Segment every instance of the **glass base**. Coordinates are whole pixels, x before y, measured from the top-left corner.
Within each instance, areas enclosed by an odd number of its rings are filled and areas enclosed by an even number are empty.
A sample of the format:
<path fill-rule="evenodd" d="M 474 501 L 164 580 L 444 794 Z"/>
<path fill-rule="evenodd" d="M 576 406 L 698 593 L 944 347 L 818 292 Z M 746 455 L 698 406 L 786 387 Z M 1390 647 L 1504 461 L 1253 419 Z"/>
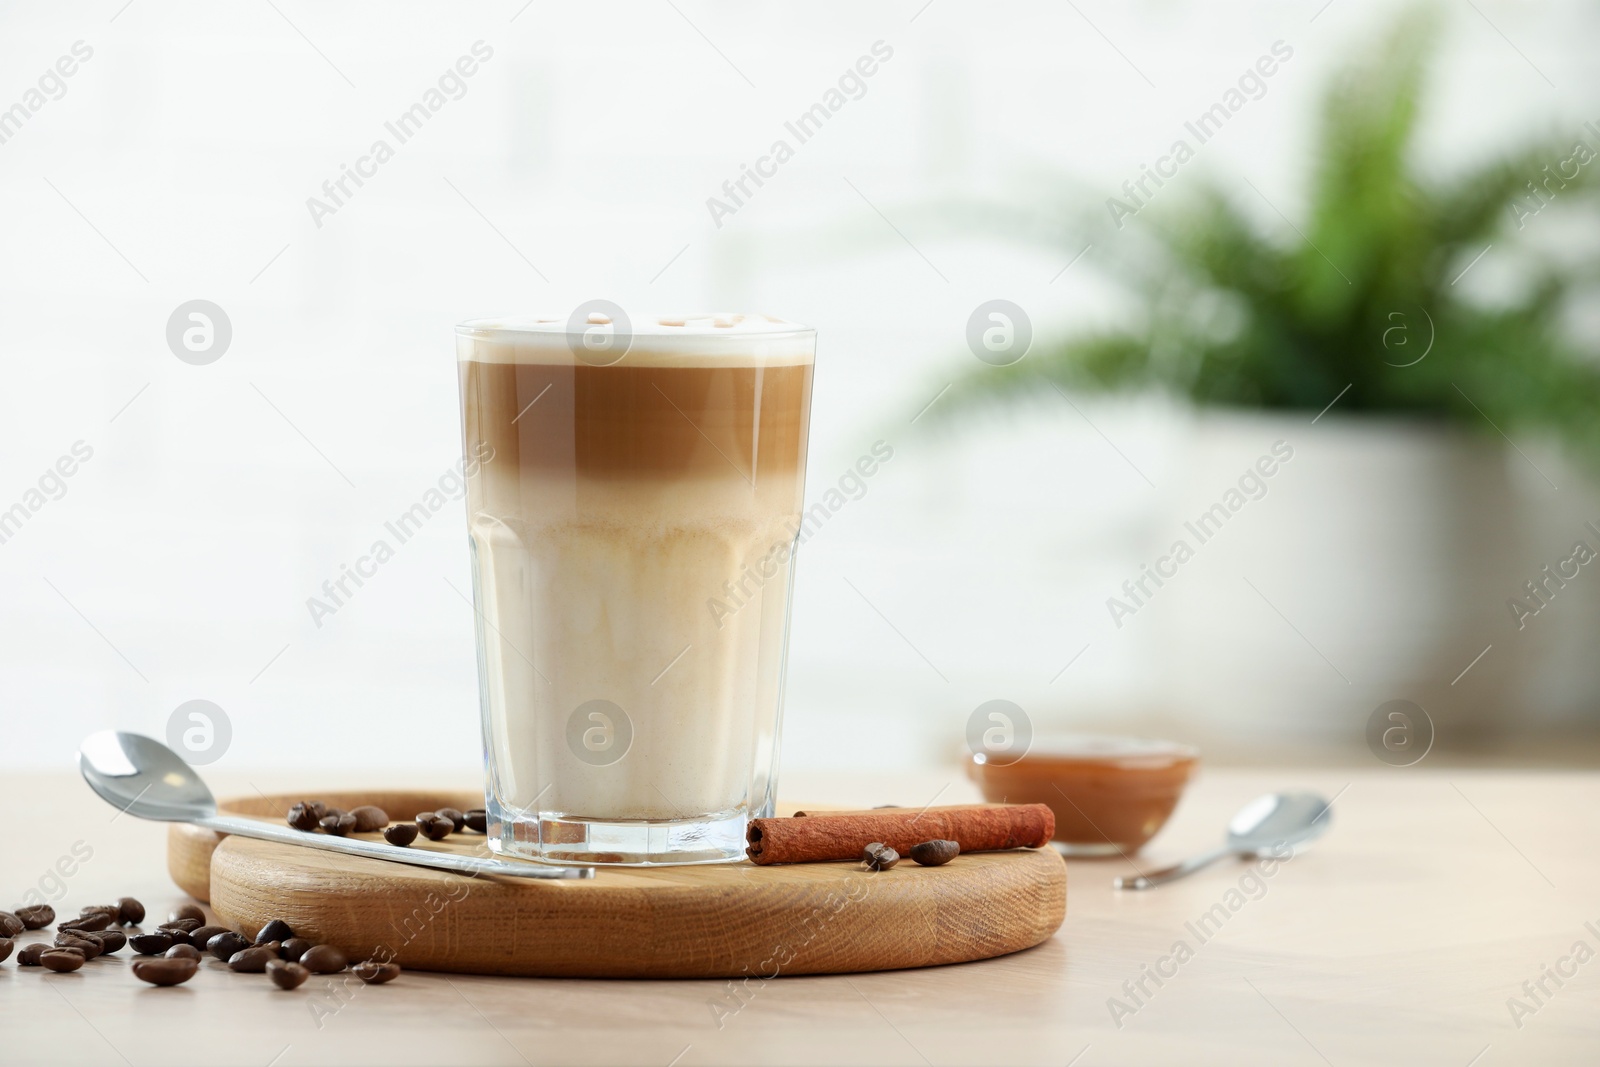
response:
<path fill-rule="evenodd" d="M 744 813 L 710 815 L 691 820 L 653 821 L 609 821 L 579 818 L 556 812 L 528 813 L 515 818 L 491 811 L 488 828 L 490 849 L 496 853 L 555 864 L 630 866 L 658 866 L 738 862 L 746 859 L 746 817 Z"/>

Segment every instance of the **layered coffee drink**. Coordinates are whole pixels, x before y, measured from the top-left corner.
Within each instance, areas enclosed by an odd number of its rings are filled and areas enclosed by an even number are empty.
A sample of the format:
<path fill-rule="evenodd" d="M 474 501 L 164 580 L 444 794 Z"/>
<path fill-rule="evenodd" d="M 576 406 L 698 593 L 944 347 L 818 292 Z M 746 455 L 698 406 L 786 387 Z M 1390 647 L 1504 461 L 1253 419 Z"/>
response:
<path fill-rule="evenodd" d="M 804 327 L 760 316 L 682 317 L 615 325 L 599 315 L 575 327 L 562 319 L 473 321 L 457 328 L 465 453 L 481 458 L 468 480 L 467 507 L 473 561 L 491 845 L 502 850 L 554 860 L 633 863 L 705 862 L 742 856 L 745 821 L 772 811 L 794 547 L 801 523 L 814 335 Z"/>

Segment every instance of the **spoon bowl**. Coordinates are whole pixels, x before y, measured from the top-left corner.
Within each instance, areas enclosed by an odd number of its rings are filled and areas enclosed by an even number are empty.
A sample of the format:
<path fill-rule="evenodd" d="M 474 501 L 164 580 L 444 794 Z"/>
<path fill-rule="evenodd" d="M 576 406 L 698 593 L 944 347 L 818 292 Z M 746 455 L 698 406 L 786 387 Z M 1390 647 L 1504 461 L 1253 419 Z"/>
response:
<path fill-rule="evenodd" d="M 1311 841 L 1325 832 L 1331 821 L 1331 805 L 1319 795 L 1305 792 L 1263 794 L 1246 804 L 1228 822 L 1225 842 L 1221 847 L 1169 866 L 1114 880 L 1115 888 L 1140 890 L 1147 889 L 1187 876 L 1227 856 L 1256 857 L 1279 853 Z"/>
<path fill-rule="evenodd" d="M 1284 845 L 1291 846 L 1309 841 L 1321 835 L 1329 825 L 1328 802 L 1316 794 L 1298 792 L 1267 794 L 1256 798 L 1239 810 L 1228 823 L 1226 840 L 1228 849 L 1240 853 L 1262 853 Z"/>
<path fill-rule="evenodd" d="M 594 867 L 558 866 L 401 847 L 372 841 L 297 830 L 288 826 L 219 814 L 214 796 L 194 768 L 160 741 L 138 734 L 103 730 L 86 738 L 79 750 L 79 768 L 92 791 L 122 812 L 152 821 L 192 823 L 219 832 L 472 875 L 499 875 L 527 879 L 593 879 Z"/>
<path fill-rule="evenodd" d="M 156 821 L 192 821 L 217 814 L 216 802 L 209 788 L 189 764 L 164 744 L 143 735 L 102 730 L 86 739 L 79 751 L 79 768 L 93 791 L 110 804 L 135 817 Z"/>

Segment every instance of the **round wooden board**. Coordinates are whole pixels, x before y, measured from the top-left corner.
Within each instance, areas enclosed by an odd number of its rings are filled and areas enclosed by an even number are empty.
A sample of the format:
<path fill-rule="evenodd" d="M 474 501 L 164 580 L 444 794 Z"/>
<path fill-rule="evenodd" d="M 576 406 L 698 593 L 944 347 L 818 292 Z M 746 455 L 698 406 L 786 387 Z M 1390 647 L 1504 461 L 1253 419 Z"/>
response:
<path fill-rule="evenodd" d="M 963 855 L 942 868 L 921 868 L 908 861 L 878 874 L 851 863 L 758 866 L 747 863 L 645 869 L 601 867 L 593 880 L 531 881 L 470 877 L 270 842 L 223 836 L 184 823 L 169 827 L 168 867 L 177 885 L 250 934 L 273 917 L 285 920 L 297 933 L 341 948 L 353 959 L 383 954 L 412 969 L 502 975 L 638 978 L 736 978 L 910 968 L 983 959 L 1031 948 L 1052 936 L 1065 918 L 1066 866 L 1053 848 Z M 316 793 L 332 806 L 378 805 L 396 817 L 447 806 L 463 809 L 481 804 L 481 794 L 398 792 Z M 222 802 L 223 811 L 276 821 L 303 795 L 241 798 Z M 466 832 L 423 847 L 487 855 L 483 836 Z"/>

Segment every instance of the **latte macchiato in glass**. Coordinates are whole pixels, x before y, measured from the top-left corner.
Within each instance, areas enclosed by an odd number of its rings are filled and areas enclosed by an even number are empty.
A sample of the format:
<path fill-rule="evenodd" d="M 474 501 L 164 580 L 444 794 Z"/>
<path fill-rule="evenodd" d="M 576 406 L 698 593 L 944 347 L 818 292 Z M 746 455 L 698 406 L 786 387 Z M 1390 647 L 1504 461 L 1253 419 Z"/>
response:
<path fill-rule="evenodd" d="M 745 822 L 772 813 L 794 553 L 801 520 L 814 343 L 811 329 L 761 316 L 693 316 L 614 323 L 596 314 L 575 326 L 556 319 L 478 320 L 456 328 L 465 454 L 470 457 L 467 502 L 475 600 L 490 843 L 497 850 L 555 861 L 643 864 L 723 861 L 743 856 Z"/>

